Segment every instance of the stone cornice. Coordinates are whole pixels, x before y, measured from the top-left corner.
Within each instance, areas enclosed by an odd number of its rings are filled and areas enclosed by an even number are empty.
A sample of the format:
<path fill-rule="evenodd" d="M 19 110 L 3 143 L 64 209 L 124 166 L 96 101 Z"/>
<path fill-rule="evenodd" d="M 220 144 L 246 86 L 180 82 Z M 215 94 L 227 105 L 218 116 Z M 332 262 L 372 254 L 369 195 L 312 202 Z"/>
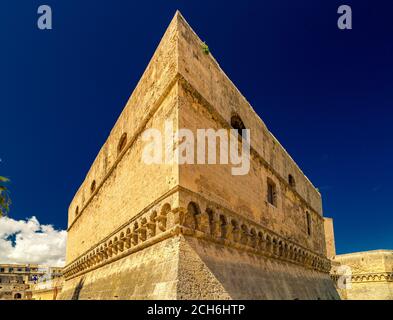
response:
<path fill-rule="evenodd" d="M 63 272 L 66 279 L 71 279 L 109 264 L 167 239 L 181 235 L 198 238 L 221 245 L 268 258 L 298 265 L 321 272 L 328 273 L 331 266 L 330 261 L 325 257 L 303 247 L 292 241 L 286 239 L 258 224 L 248 219 L 226 209 L 213 211 L 209 209 L 201 213 L 195 214 L 184 208 L 172 208 L 163 200 L 160 205 L 135 217 L 128 223 L 117 230 L 109 237 L 97 244 L 93 248 L 66 266 Z M 198 199 L 193 204 L 198 206 Z"/>
<path fill-rule="evenodd" d="M 344 277 L 347 279 L 351 279 L 349 280 L 353 283 L 359 283 L 380 282 L 393 282 L 393 272 L 381 272 L 377 273 L 367 273 L 348 275 L 331 274 L 331 277 L 336 283 L 340 277 Z"/>

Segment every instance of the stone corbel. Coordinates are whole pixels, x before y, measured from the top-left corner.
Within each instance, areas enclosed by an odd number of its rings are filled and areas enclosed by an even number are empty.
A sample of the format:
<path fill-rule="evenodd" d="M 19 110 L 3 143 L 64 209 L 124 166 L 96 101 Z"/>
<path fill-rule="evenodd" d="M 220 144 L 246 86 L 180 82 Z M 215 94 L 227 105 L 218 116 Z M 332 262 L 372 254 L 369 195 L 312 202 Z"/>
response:
<path fill-rule="evenodd" d="M 166 231 L 167 217 L 166 215 L 161 213 L 156 219 L 156 220 L 158 224 L 158 229 L 159 233 L 165 232 Z"/>
<path fill-rule="evenodd" d="M 196 225 L 197 223 L 196 229 L 206 234 L 210 234 L 210 224 L 209 217 L 208 213 L 204 212 L 196 216 Z"/>

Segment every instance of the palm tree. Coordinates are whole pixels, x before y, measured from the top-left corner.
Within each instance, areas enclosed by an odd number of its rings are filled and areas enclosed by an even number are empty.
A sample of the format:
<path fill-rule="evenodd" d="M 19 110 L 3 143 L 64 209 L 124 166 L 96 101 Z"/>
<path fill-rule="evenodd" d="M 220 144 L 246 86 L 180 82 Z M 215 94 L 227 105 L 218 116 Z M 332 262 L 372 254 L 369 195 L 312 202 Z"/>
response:
<path fill-rule="evenodd" d="M 11 203 L 11 200 L 9 196 L 9 192 L 8 189 L 5 184 L 9 182 L 9 179 L 5 177 L 1 176 L 0 177 L 0 218 L 8 214 Z"/>

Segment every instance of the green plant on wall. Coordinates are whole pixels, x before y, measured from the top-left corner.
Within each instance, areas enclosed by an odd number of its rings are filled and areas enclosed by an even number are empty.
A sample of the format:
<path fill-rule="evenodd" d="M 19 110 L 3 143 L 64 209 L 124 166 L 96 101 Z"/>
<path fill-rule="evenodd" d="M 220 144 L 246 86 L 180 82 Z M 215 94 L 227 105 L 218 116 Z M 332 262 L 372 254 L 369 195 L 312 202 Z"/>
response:
<path fill-rule="evenodd" d="M 8 214 L 11 203 L 11 200 L 9 196 L 9 191 L 6 185 L 9 181 L 9 179 L 5 177 L 1 176 L 0 177 L 0 217 L 4 216 Z"/>
<path fill-rule="evenodd" d="M 210 52 L 210 50 L 208 45 L 204 42 L 203 41 L 202 48 L 202 50 L 207 56 Z"/>

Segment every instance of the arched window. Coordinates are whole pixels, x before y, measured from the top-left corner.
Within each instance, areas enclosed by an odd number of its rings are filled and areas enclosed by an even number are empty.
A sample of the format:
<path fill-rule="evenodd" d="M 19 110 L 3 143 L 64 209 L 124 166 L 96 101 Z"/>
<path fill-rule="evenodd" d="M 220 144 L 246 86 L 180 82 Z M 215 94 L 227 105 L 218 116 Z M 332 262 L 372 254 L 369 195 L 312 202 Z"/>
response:
<path fill-rule="evenodd" d="M 289 174 L 288 178 L 288 182 L 290 186 L 290 187 L 295 188 L 296 186 L 296 185 L 294 177 L 290 174 Z"/>
<path fill-rule="evenodd" d="M 94 179 L 93 182 L 92 181 L 90 189 L 91 193 L 94 193 L 96 189 L 96 182 Z"/>
<path fill-rule="evenodd" d="M 238 133 L 242 138 L 243 132 L 241 131 L 246 129 L 246 128 L 241 118 L 236 114 L 231 117 L 231 124 L 232 128 L 233 128 L 238 131 Z"/>
<path fill-rule="evenodd" d="M 312 221 L 311 216 L 309 212 L 306 212 L 307 229 L 307 233 L 310 237 L 312 233 Z"/>
<path fill-rule="evenodd" d="M 272 180 L 268 179 L 267 182 L 267 202 L 272 205 L 276 207 L 277 207 L 277 197 L 276 186 L 274 182 Z"/>
<path fill-rule="evenodd" d="M 117 149 L 118 154 L 120 154 L 123 150 L 127 142 L 127 133 L 123 133 L 123 134 L 120 139 L 118 144 Z"/>

